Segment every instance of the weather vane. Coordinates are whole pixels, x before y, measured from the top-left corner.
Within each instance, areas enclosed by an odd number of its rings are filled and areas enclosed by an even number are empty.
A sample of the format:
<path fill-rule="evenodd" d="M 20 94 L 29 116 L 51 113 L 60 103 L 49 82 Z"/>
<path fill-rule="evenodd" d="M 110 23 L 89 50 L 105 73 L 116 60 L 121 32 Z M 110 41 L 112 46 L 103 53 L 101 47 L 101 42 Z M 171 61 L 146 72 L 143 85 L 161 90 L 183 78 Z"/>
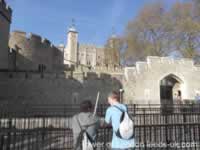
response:
<path fill-rule="evenodd" d="M 75 19 L 73 18 L 72 17 L 71 24 L 72 22 L 71 26 L 74 27 L 75 27 Z"/>
<path fill-rule="evenodd" d="M 116 35 L 116 31 L 114 26 L 112 26 L 112 36 L 115 36 Z"/>

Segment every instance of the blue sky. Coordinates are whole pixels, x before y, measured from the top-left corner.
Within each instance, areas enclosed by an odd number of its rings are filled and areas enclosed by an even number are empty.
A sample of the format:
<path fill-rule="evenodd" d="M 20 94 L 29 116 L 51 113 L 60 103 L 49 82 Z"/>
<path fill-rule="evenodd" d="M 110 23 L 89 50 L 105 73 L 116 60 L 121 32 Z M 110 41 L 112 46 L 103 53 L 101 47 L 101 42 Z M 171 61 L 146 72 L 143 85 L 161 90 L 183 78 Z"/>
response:
<path fill-rule="evenodd" d="M 116 34 L 120 35 L 123 34 L 124 29 L 128 21 L 135 17 L 138 13 L 141 8 L 146 4 L 156 1 L 157 0 L 7 0 L 8 4 L 12 7 L 13 11 L 13 19 L 11 27 L 11 31 L 16 30 L 21 30 L 26 32 L 30 32 L 38 34 L 48 39 L 56 45 L 62 43 L 66 44 L 67 32 L 68 28 L 71 24 L 72 17 L 75 21 L 76 27 L 79 33 L 79 41 L 82 43 L 88 43 L 95 44 L 101 46 L 105 43 L 107 38 L 112 34 L 112 27 L 114 27 Z M 168 6 L 176 0 L 163 0 L 166 6 Z"/>

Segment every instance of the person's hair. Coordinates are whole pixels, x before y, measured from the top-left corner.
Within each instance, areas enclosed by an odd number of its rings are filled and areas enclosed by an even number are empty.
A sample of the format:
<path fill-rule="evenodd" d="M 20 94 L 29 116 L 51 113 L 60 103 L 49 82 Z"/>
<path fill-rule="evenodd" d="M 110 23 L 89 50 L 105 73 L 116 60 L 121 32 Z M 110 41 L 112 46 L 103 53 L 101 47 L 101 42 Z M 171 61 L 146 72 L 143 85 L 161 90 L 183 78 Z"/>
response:
<path fill-rule="evenodd" d="M 84 100 L 80 105 L 80 111 L 83 112 L 91 112 L 92 110 L 92 104 L 90 100 Z"/>
<path fill-rule="evenodd" d="M 108 97 L 112 97 L 110 98 L 114 99 L 119 102 L 120 100 L 119 92 L 115 91 L 113 91 L 109 93 Z"/>

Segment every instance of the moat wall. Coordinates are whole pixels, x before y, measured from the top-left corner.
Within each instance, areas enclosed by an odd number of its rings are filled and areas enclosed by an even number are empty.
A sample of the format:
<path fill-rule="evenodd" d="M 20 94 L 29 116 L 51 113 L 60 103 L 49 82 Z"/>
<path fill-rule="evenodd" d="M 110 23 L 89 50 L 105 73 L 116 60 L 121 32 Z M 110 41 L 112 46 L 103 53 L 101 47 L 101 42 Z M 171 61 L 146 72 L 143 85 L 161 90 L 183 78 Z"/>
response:
<path fill-rule="evenodd" d="M 100 98 L 99 103 L 106 103 L 107 99 L 107 95 L 110 91 L 115 90 L 119 90 L 122 86 L 120 82 L 116 78 L 112 78 L 110 75 L 104 74 L 100 74 L 98 75 L 94 73 L 89 73 L 83 76 L 79 74 L 74 76 L 80 76 L 76 79 L 71 79 L 70 77 L 66 77 L 66 74 L 49 74 L 27 73 L 0 73 L 0 101 L 3 103 L 9 103 L 7 102 L 15 103 L 38 104 L 76 104 L 80 102 L 85 99 L 89 99 L 95 102 L 98 91 L 100 92 Z"/>

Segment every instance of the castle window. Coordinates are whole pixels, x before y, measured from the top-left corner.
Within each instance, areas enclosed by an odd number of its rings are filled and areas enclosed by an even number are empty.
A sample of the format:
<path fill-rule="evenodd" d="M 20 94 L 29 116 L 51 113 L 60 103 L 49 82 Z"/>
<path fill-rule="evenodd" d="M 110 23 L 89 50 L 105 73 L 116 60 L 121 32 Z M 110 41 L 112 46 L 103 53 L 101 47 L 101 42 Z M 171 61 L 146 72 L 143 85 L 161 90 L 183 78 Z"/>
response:
<path fill-rule="evenodd" d="M 44 72 L 46 70 L 46 66 L 43 64 L 39 64 L 38 67 L 38 71 L 40 72 Z"/>
<path fill-rule="evenodd" d="M 89 61 L 87 61 L 87 65 L 91 65 L 91 62 Z"/>
<path fill-rule="evenodd" d="M 77 104 L 79 99 L 79 93 L 78 92 L 74 92 L 72 95 L 72 104 Z"/>

